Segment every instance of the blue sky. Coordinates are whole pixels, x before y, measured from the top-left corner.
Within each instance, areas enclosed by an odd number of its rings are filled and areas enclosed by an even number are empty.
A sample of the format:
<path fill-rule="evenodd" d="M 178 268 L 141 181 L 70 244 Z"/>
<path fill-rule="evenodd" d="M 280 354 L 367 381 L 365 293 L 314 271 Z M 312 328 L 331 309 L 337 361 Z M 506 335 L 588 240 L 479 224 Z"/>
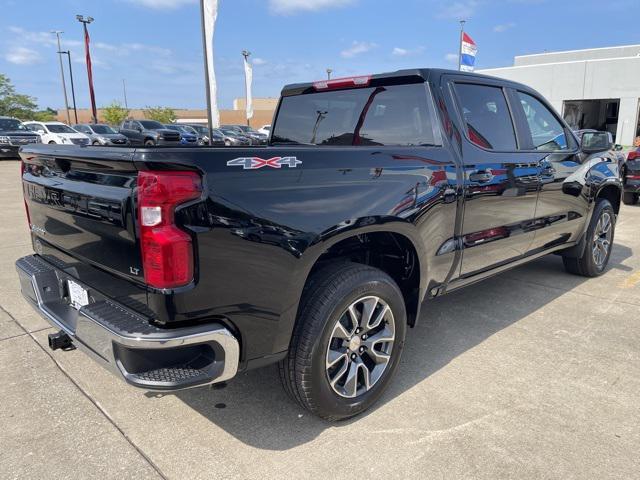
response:
<path fill-rule="evenodd" d="M 386 0 L 219 0 L 220 6 L 215 38 L 215 64 L 221 108 L 231 108 L 233 98 L 244 96 L 241 50 L 250 49 L 254 65 L 254 96 L 277 96 L 283 84 L 324 78 L 326 67 L 333 68 L 335 77 L 379 72 L 418 66 L 455 67 L 460 18 L 467 19 L 466 29 L 478 44 L 477 68 L 511 65 L 514 55 L 562 50 L 640 43 L 637 0 Z M 98 107 L 122 98 L 122 79 L 126 78 L 129 107 L 160 105 L 178 108 L 204 108 L 204 97 L 199 8 L 197 0 L 0 0 L 3 17 L 0 27 L 0 72 L 9 76 L 19 91 L 37 97 L 40 106 L 58 108 L 63 105 L 53 29 L 63 30 L 63 48 L 72 50 L 78 107 L 87 107 L 89 101 L 84 63 L 81 26 L 75 19 L 76 14 L 92 15 L 96 20 L 90 27 L 96 96 Z"/>

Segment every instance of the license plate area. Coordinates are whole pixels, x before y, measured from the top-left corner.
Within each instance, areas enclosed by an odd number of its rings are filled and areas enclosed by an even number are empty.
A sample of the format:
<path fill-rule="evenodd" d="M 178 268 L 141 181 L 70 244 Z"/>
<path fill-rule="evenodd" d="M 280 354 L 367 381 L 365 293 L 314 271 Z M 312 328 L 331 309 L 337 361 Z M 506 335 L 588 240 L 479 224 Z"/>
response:
<path fill-rule="evenodd" d="M 67 284 L 69 296 L 69 304 L 78 311 L 80 308 L 89 304 L 89 296 L 87 290 L 77 283 L 71 280 L 67 280 Z"/>

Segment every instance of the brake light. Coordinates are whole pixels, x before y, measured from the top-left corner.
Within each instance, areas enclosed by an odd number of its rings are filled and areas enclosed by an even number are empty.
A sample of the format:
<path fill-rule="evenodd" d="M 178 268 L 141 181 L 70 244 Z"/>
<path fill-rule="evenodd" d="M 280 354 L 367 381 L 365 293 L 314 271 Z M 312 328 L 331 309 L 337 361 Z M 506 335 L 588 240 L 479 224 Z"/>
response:
<path fill-rule="evenodd" d="M 355 87 L 364 87 L 369 85 L 371 78 L 370 74 L 366 76 L 362 76 L 339 78 L 331 80 L 323 80 L 314 82 L 313 86 L 315 90 L 327 90 L 344 88 Z"/>
<path fill-rule="evenodd" d="M 152 287 L 164 289 L 187 285 L 194 279 L 194 264 L 193 247 L 190 235 L 175 225 L 175 210 L 177 206 L 200 197 L 202 190 L 201 178 L 197 173 L 189 171 L 141 171 L 138 175 L 137 183 L 138 189 L 138 219 L 140 223 L 142 260 L 145 282 Z"/>
<path fill-rule="evenodd" d="M 31 224 L 29 208 L 27 202 L 25 188 L 24 190 L 23 177 L 27 170 L 27 167 L 23 160 L 21 162 L 21 183 L 23 190 L 23 200 L 25 208 L 29 229 L 31 230 Z"/>
<path fill-rule="evenodd" d="M 640 159 L 640 152 L 638 151 L 632 151 L 628 153 L 627 160 L 635 160 Z"/>

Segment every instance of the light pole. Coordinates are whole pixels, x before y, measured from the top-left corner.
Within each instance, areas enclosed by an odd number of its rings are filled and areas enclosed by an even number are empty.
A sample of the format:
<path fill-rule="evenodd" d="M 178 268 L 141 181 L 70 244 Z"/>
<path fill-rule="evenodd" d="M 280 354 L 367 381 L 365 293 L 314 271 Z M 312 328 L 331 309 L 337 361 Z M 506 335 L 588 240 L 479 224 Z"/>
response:
<path fill-rule="evenodd" d="M 92 113 L 92 119 L 94 124 L 97 123 L 97 112 L 93 82 L 91 60 L 89 44 L 90 44 L 90 39 L 87 26 L 95 20 L 90 16 L 85 17 L 81 15 L 76 15 L 76 19 L 83 25 L 85 44 L 85 50 L 87 71 Z"/>
<path fill-rule="evenodd" d="M 126 84 L 125 79 L 122 79 L 123 88 L 123 92 L 125 109 L 128 110 L 127 94 L 126 89 Z"/>
<path fill-rule="evenodd" d="M 71 88 L 72 95 L 72 99 L 74 114 L 75 121 L 76 125 L 78 122 L 77 109 L 76 104 L 74 84 L 72 69 L 72 65 L 70 49 L 66 51 L 59 51 L 58 54 L 64 54 L 68 56 L 69 71 Z"/>
<path fill-rule="evenodd" d="M 333 71 L 331 68 L 327 68 L 326 70 L 327 76 L 327 80 L 330 80 L 331 79 L 331 75 Z"/>
<path fill-rule="evenodd" d="M 247 69 L 246 64 L 248 63 L 248 59 L 251 54 L 251 52 L 247 50 L 243 50 L 241 53 L 244 58 L 245 66 L 245 110 L 246 116 L 247 126 L 250 126 L 250 120 L 248 115 L 249 101 L 249 85 L 247 77 Z"/>
<path fill-rule="evenodd" d="M 61 49 L 60 34 L 64 32 L 61 31 L 51 31 L 57 36 L 57 40 L 59 59 L 60 70 L 63 92 L 67 119 L 67 123 L 70 124 L 70 117 L 68 101 L 65 78 L 64 73 L 64 69 L 62 60 Z"/>

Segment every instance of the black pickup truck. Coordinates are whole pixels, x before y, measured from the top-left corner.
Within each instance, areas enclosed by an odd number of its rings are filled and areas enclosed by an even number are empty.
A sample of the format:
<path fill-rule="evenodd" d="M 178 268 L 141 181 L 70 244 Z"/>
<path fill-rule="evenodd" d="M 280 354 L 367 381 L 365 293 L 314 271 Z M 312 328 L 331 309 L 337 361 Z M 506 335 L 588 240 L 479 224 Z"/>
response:
<path fill-rule="evenodd" d="M 550 253 L 558 253 L 570 274 L 600 276 L 609 261 L 622 189 L 617 165 L 599 139 L 582 140 L 583 145 L 598 145 L 598 152 L 580 147 L 571 130 L 538 93 L 523 85 L 485 76 L 444 70 L 416 69 L 376 75 L 290 85 L 283 89 L 268 146 L 202 149 L 29 146 L 22 149 L 24 195 L 35 254 L 16 261 L 23 295 L 60 332 L 50 335 L 51 348 L 79 347 L 132 385 L 153 390 L 171 390 L 231 380 L 238 372 L 278 362 L 284 388 L 299 404 L 325 419 L 344 419 L 362 412 L 379 398 L 396 371 L 405 341 L 431 299 Z"/>

